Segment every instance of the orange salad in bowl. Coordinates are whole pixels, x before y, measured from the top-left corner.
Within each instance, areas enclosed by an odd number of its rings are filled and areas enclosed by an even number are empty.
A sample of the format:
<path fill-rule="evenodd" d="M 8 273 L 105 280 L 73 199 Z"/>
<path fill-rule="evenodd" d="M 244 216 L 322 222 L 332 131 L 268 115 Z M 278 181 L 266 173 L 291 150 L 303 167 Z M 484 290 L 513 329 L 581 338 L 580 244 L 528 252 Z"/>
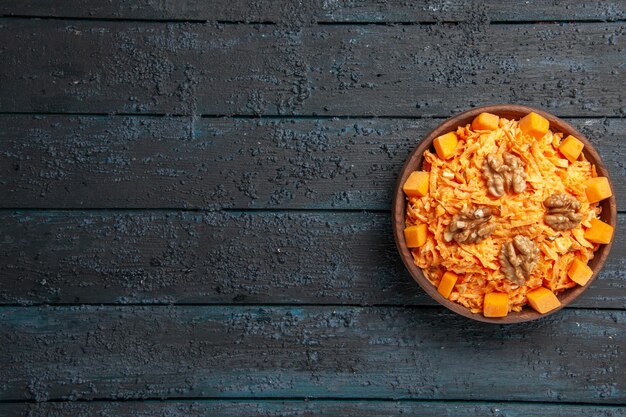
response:
<path fill-rule="evenodd" d="M 422 170 L 412 172 L 403 186 L 407 201 L 404 236 L 414 261 L 442 296 L 486 317 L 503 317 L 512 311 L 520 311 L 527 304 L 542 314 L 559 307 L 558 293 L 578 285 L 584 286 L 594 274 L 587 264 L 599 246 L 611 240 L 613 228 L 599 219 L 601 209 L 598 202 L 612 195 L 608 179 L 597 175 L 595 166 L 585 159 L 582 142 L 574 137 L 551 131 L 548 120 L 532 112 L 519 120 L 511 120 L 488 113 L 480 113 L 471 123 L 436 138 L 433 143 L 435 152 L 425 151 Z"/>

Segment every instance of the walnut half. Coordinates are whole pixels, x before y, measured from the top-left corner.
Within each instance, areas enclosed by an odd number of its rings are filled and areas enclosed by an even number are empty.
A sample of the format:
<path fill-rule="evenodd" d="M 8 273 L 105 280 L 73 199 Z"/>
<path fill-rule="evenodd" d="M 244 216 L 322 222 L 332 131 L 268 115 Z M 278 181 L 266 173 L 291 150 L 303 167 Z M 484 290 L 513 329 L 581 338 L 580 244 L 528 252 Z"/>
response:
<path fill-rule="evenodd" d="M 525 236 L 517 235 L 512 240 L 507 242 L 502 246 L 499 257 L 502 269 L 507 279 L 519 285 L 524 285 L 538 261 L 539 254 L 539 250 L 535 243 Z"/>
<path fill-rule="evenodd" d="M 464 209 L 454 216 L 451 222 L 444 231 L 444 239 L 447 243 L 454 239 L 458 244 L 467 243 L 475 243 L 484 239 L 492 233 L 495 229 L 496 225 L 490 222 L 492 215 L 492 210 L 488 207 L 479 207 L 472 210 Z"/>
<path fill-rule="evenodd" d="M 572 229 L 578 225 L 582 219 L 582 214 L 578 213 L 582 205 L 573 197 L 565 193 L 554 193 L 543 202 L 543 203 L 547 210 L 546 214 L 544 217 L 545 222 L 555 230 L 567 230 Z"/>
<path fill-rule="evenodd" d="M 503 160 L 501 161 L 493 154 L 487 156 L 483 164 L 482 171 L 483 176 L 487 183 L 488 192 L 495 197 L 501 197 L 505 192 L 522 193 L 526 188 L 526 175 L 523 162 L 516 156 L 508 152 L 503 154 Z"/>

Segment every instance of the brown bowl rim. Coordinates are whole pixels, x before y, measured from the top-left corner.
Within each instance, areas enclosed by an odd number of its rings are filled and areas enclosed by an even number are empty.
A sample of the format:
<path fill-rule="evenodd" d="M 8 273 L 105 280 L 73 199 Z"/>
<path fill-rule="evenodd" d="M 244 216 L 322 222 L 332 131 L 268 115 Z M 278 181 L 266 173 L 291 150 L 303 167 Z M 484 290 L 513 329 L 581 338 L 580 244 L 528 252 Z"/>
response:
<path fill-rule="evenodd" d="M 570 304 L 577 298 L 594 282 L 605 263 L 613 244 L 616 235 L 615 229 L 610 243 L 599 247 L 589 265 L 593 271 L 593 275 L 585 286 L 578 286 L 560 293 L 558 297 L 561 303 L 560 307 L 542 315 L 526 305 L 521 312 L 512 312 L 502 318 L 488 318 L 479 313 L 473 313 L 467 308 L 445 298 L 438 293 L 436 288 L 425 276 L 421 269 L 415 265 L 410 251 L 406 246 L 404 236 L 406 201 L 402 186 L 411 172 L 422 166 L 424 150 L 431 148 L 433 140 L 438 136 L 470 123 L 472 119 L 482 112 L 486 112 L 509 118 L 519 118 L 533 111 L 549 120 L 551 128 L 566 135 L 573 135 L 584 143 L 583 153 L 587 159 L 595 165 L 598 175 L 607 177 L 612 190 L 615 190 L 608 171 L 597 151 L 585 136 L 567 122 L 545 111 L 528 106 L 505 104 L 497 104 L 479 107 L 457 114 L 445 120 L 428 134 L 409 155 L 398 177 L 392 204 L 392 225 L 396 246 L 404 264 L 413 278 L 428 295 L 443 306 L 465 317 L 482 322 L 500 324 L 519 323 L 539 319 L 555 313 Z M 600 218 L 615 228 L 617 221 L 617 208 L 614 192 L 613 196 L 601 202 L 602 212 Z"/>

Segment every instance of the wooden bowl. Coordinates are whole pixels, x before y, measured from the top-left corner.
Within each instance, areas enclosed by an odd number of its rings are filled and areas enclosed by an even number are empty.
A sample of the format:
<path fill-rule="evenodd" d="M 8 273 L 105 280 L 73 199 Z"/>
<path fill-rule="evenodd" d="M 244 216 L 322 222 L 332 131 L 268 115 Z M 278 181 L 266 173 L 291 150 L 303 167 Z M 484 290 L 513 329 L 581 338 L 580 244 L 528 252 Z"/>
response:
<path fill-rule="evenodd" d="M 458 126 L 464 126 L 470 123 L 479 113 L 488 112 L 510 119 L 519 119 L 532 111 L 537 113 L 549 120 L 551 130 L 563 133 L 565 138 L 568 135 L 573 135 L 584 143 L 584 155 L 591 163 L 595 164 L 598 175 L 608 177 L 610 182 L 609 173 L 597 152 L 586 138 L 572 126 L 564 121 L 544 111 L 520 105 L 508 105 L 504 104 L 477 108 L 461 113 L 446 120 L 426 136 L 408 158 L 399 176 L 394 194 L 392 207 L 393 229 L 396 244 L 401 257 L 405 265 L 416 282 L 435 300 L 449 309 L 461 315 L 477 321 L 502 324 L 517 323 L 537 319 L 553 313 L 570 304 L 592 284 L 608 257 L 615 235 L 609 244 L 601 245 L 588 265 L 593 271 L 593 275 L 589 281 L 584 287 L 579 286 L 563 291 L 558 297 L 561 303 L 560 307 L 546 314 L 541 314 L 526 305 L 521 312 L 512 312 L 502 318 L 486 318 L 480 313 L 474 314 L 467 308 L 457 303 L 450 301 L 439 294 L 436 287 L 428 280 L 420 268 L 415 265 L 410 251 L 406 245 L 403 231 L 405 227 L 406 199 L 402 187 L 410 173 L 421 168 L 423 161 L 423 154 L 425 150 L 432 149 L 433 140 L 437 137 L 448 132 L 456 130 Z M 615 195 L 600 202 L 602 209 L 601 219 L 615 228 L 617 216 Z"/>

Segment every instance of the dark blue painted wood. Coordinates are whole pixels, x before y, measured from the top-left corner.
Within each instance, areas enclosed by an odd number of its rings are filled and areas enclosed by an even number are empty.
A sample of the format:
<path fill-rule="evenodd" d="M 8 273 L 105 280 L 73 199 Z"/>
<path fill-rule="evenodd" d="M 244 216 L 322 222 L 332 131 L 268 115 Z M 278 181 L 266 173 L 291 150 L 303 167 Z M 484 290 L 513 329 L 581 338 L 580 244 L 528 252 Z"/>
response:
<path fill-rule="evenodd" d="M 626 417 L 626 407 L 613 406 L 516 403 L 441 402 L 375 401 L 259 401 L 241 400 L 237 401 L 217 400 L 215 401 L 169 401 L 165 402 L 147 401 L 74 403 L 0 404 L 0 417 L 13 417 L 21 415 L 55 417 L 127 416 L 132 417 L 164 416 L 171 417 L 246 417 L 250 416 L 279 417 L 342 417 L 349 416 L 372 417 L 399 417 L 403 416 L 428 417 L 452 416 L 459 417 L 491 416 L 504 417 L 555 417 L 559 416 L 576 417 Z"/>
<path fill-rule="evenodd" d="M 166 117 L 94 117 L 7 115 L 0 117 L 0 196 L 0 207 L 113 208 L 204 208 L 389 209 L 396 178 L 408 154 L 443 119 L 261 119 L 197 119 Z M 613 178 L 618 207 L 626 207 L 625 131 L 626 119 L 592 119 L 567 119 L 588 137 L 598 149 Z"/>
<path fill-rule="evenodd" d="M 95 415 L 266 415 L 270 416 L 373 415 L 624 416 L 626 398 L 623 348 L 625 344 L 624 239 L 619 233 L 612 258 L 599 279 L 575 307 L 539 321 L 503 328 L 465 321 L 437 307 L 357 307 L 353 304 L 430 304 L 400 266 L 389 235 L 388 213 L 180 213 L 177 208 L 229 208 L 386 209 L 395 174 L 412 145 L 438 120 L 282 120 L 200 119 L 203 115 L 444 116 L 480 104 L 507 102 L 535 105 L 562 116 L 595 116 L 574 121 L 598 146 L 616 180 L 618 201 L 625 199 L 621 119 L 600 119 L 624 116 L 624 3 L 606 0 L 556 2 L 545 0 L 515 6 L 500 2 L 299 2 L 166 0 L 53 2 L 8 0 L 0 3 L 0 14 L 50 16 L 62 19 L 0 19 L 0 112 L 114 113 L 119 112 L 185 115 L 181 118 L 34 116 L 0 116 L 0 207 L 110 209 L 103 211 L 60 212 L 40 210 L 0 213 L 0 302 L 125 303 L 258 303 L 254 306 L 0 307 L 0 401 L 0 415 L 90 416 Z M 23 400 L 95 399 L 99 402 L 19 403 Z M 271 401 L 263 398 L 325 397 L 325 401 Z M 362 25 L 358 22 L 419 22 L 436 25 Z M 508 24 L 541 20 L 586 21 L 563 24 Z M 266 303 L 342 304 L 346 306 L 270 306 Z M 270 21 L 277 24 L 226 24 L 214 22 Z M 174 210 L 127 212 L 148 207 Z M 178 401 L 142 401 L 169 397 Z M 392 401 L 397 398 L 438 401 Z"/>
<path fill-rule="evenodd" d="M 588 0 L 584 2 L 573 0 L 536 0 L 526 3 L 510 3 L 497 0 L 440 2 L 423 0 L 407 2 L 389 2 L 377 0 L 339 1 L 310 0 L 296 3 L 290 0 L 257 0 L 253 2 L 242 0 L 145 0 L 138 2 L 123 0 L 66 0 L 62 2 L 52 2 L 44 0 L 4 0 L 0 6 L 0 13 L 12 15 L 124 19 L 172 19 L 242 21 L 268 21 L 281 23 L 306 22 L 414 22 L 463 21 L 479 19 L 499 22 L 506 21 L 595 20 L 608 21 L 626 18 L 626 7 L 623 2 L 615 0 Z"/>
<path fill-rule="evenodd" d="M 17 213 L 0 213 L 0 227 L 3 245 L 0 254 L 0 303 L 129 303 L 264 303 L 434 305 L 433 301 L 421 291 L 402 266 L 392 237 L 390 213 L 328 212 L 282 213 L 242 213 L 232 212 L 184 213 L 172 211 L 114 212 L 75 211 L 67 212 L 26 211 Z M 612 253 L 599 277 L 573 306 L 580 307 L 626 308 L 626 236 L 617 233 Z M 626 215 L 619 215 L 620 226 L 626 223 Z"/>
<path fill-rule="evenodd" d="M 454 25 L 344 25 L 280 28 L 273 25 L 202 25 L 131 22 L 9 19 L 0 20 L 0 36 L 5 40 L 0 65 L 0 79 L 4 92 L 0 102 L 0 112 L 126 112 L 184 114 L 271 114 L 324 115 L 447 116 L 477 105 L 507 102 L 541 107 L 560 116 L 623 116 L 626 91 L 615 87 L 626 84 L 626 74 L 621 69 L 626 41 L 623 22 L 521 25 L 490 25 L 482 22 Z"/>
<path fill-rule="evenodd" d="M 441 308 L 270 307 L 182 306 L 174 307 L 86 307 L 0 308 L 0 364 L 0 400 L 46 399 L 218 397 L 280 397 L 386 398 L 542 401 L 617 404 L 626 402 L 626 372 L 624 361 L 626 311 L 565 310 L 540 320 L 517 325 L 500 326 L 470 321 Z"/>

